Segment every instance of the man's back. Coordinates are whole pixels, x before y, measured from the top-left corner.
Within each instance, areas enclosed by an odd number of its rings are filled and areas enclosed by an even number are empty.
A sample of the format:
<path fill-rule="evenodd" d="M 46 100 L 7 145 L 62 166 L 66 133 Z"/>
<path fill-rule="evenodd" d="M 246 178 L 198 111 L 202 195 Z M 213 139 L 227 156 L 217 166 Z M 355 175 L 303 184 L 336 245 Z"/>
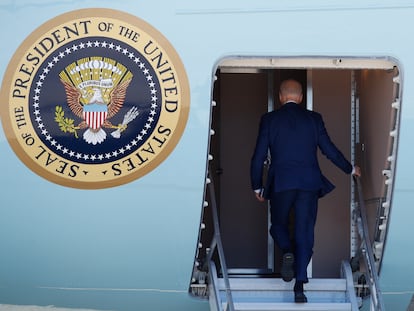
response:
<path fill-rule="evenodd" d="M 294 103 L 287 103 L 278 110 L 269 114 L 269 144 L 271 153 L 272 163 L 279 167 L 294 168 L 317 167 L 316 151 L 317 147 L 317 128 L 310 111 L 304 109 Z"/>
<path fill-rule="evenodd" d="M 317 153 L 318 148 L 337 166 L 347 173 L 352 172 L 352 167 L 342 154 L 331 141 L 325 128 L 321 115 L 315 112 L 309 111 L 294 103 L 286 103 L 278 110 L 264 115 L 261 121 L 256 148 L 252 159 L 251 168 L 252 188 L 257 189 L 262 187 L 261 183 L 263 162 L 266 158 L 270 148 L 271 161 L 266 184 L 266 192 L 276 192 L 294 189 L 309 190 L 332 190 L 333 186 L 323 177 L 318 164 Z"/>
<path fill-rule="evenodd" d="M 295 103 L 287 103 L 278 110 L 264 116 L 262 121 L 263 129 L 267 134 L 267 143 L 270 150 L 271 160 L 271 165 L 269 169 L 267 188 L 273 191 L 282 191 L 292 189 L 317 190 L 320 186 L 320 172 L 316 155 L 317 144 L 316 127 L 309 111 L 305 110 Z"/>

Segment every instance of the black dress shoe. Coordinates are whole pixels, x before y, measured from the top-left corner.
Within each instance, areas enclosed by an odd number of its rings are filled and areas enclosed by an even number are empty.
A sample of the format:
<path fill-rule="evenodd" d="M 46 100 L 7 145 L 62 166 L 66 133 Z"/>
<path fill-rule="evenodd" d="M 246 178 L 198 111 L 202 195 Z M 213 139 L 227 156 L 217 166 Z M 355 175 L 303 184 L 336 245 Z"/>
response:
<path fill-rule="evenodd" d="M 303 291 L 295 291 L 294 293 L 294 297 L 295 303 L 305 303 L 307 302 L 307 298 Z"/>
<path fill-rule="evenodd" d="M 281 270 L 281 274 L 282 278 L 285 282 L 289 282 L 293 279 L 294 275 L 294 268 L 293 270 L 294 262 L 294 257 L 293 253 L 285 253 L 283 256 L 283 258 Z"/>

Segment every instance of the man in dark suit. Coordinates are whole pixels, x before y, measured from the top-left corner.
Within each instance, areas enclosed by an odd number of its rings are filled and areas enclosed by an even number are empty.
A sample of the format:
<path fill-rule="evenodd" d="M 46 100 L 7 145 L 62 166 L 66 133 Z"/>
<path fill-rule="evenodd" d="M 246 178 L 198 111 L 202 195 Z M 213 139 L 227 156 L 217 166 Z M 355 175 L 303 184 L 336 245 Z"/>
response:
<path fill-rule="evenodd" d="M 251 184 L 257 198 L 261 203 L 266 199 L 270 199 L 271 213 L 271 227 L 270 232 L 275 242 L 284 253 L 281 271 L 282 277 L 287 283 L 296 277 L 294 289 L 295 297 L 295 302 L 308 302 L 303 290 L 303 284 L 308 282 L 307 267 L 313 254 L 314 238 L 314 227 L 316 222 L 318 199 L 334 189 L 334 185 L 329 182 L 322 174 L 318 163 L 317 154 L 318 147 L 326 157 L 347 174 L 352 174 L 360 176 L 360 167 L 352 166 L 330 139 L 324 125 L 323 119 L 320 114 L 303 108 L 299 105 L 303 97 L 301 84 L 294 80 L 284 80 L 280 87 L 279 97 L 282 104 L 280 109 L 266 114 L 262 117 L 255 149 L 251 162 Z M 295 213 L 295 246 L 291 245 L 288 225 L 291 208 Z M 262 178 L 264 164 L 268 156 L 269 150 L 271 161 L 263 194 Z"/>

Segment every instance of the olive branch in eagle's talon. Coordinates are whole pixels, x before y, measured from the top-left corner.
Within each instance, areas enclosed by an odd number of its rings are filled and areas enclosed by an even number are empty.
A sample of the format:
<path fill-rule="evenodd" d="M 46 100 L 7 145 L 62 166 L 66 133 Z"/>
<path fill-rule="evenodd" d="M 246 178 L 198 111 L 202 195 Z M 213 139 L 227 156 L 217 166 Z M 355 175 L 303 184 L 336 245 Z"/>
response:
<path fill-rule="evenodd" d="M 77 131 L 75 131 L 80 129 L 80 127 L 79 126 L 75 126 L 74 123 L 74 119 L 66 118 L 64 116 L 64 112 L 62 107 L 60 106 L 56 106 L 55 111 L 55 121 L 58 123 L 60 130 L 66 133 L 73 133 L 76 138 L 78 138 Z"/>

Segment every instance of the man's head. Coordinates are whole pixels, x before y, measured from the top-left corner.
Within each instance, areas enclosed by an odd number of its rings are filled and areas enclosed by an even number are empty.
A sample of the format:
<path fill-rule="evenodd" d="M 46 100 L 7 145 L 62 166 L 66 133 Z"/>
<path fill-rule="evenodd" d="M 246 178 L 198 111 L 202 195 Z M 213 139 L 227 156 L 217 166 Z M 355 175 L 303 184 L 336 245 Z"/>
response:
<path fill-rule="evenodd" d="M 284 104 L 288 102 L 294 102 L 298 104 L 300 104 L 302 101 L 303 96 L 302 92 L 302 88 L 301 84 L 297 81 L 292 79 L 288 79 L 288 80 L 283 81 L 280 86 L 279 97 L 281 103 Z"/>

